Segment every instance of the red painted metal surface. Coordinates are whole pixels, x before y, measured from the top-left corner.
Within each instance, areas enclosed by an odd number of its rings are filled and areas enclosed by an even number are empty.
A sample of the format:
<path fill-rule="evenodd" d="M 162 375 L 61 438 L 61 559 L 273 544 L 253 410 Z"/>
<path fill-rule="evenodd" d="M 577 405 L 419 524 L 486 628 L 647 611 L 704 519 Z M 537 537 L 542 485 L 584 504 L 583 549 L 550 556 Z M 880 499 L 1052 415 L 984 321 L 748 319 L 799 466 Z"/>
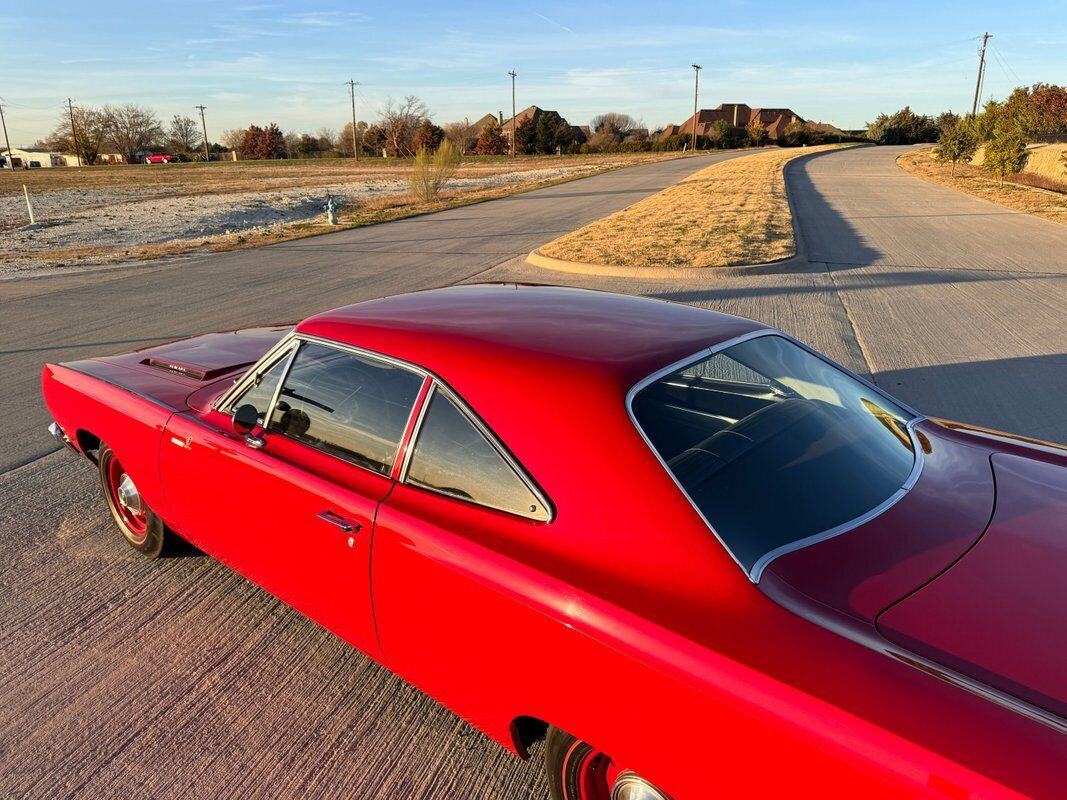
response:
<path fill-rule="evenodd" d="M 878 628 L 890 639 L 915 652 L 1061 716 L 1067 717 L 1067 530 L 1067 459 L 1060 465 L 1000 453 L 992 457 L 997 483 L 997 508 L 987 533 L 954 567 L 878 617 Z"/>
<path fill-rule="evenodd" d="M 465 399 L 543 489 L 556 513 L 549 523 L 530 521 L 396 482 L 267 431 L 263 450 L 250 449 L 210 403 L 232 384 L 240 359 L 267 351 L 271 337 L 249 338 L 224 355 L 198 339 L 164 354 L 205 373 L 201 380 L 139 363 L 143 354 L 44 369 L 45 400 L 66 433 L 89 432 L 114 448 L 152 508 L 189 539 L 399 673 L 513 750 L 513 721 L 530 716 L 564 729 L 683 800 L 715 793 L 962 797 L 1055 796 L 1062 789 L 1067 737 L 1057 729 L 901 661 L 873 625 L 878 613 L 931 579 L 930 590 L 981 551 L 994 500 L 990 453 L 1013 452 L 1064 469 L 1043 451 L 922 422 L 926 466 L 913 491 L 887 512 L 853 531 L 773 561 L 759 587 L 751 583 L 709 532 L 631 424 L 623 399 L 634 382 L 707 346 L 762 328 L 758 323 L 679 305 L 577 290 L 518 286 L 466 286 L 373 301 L 308 319 L 297 330 L 409 361 L 437 375 Z M 324 510 L 362 528 L 350 539 L 316 516 Z"/>

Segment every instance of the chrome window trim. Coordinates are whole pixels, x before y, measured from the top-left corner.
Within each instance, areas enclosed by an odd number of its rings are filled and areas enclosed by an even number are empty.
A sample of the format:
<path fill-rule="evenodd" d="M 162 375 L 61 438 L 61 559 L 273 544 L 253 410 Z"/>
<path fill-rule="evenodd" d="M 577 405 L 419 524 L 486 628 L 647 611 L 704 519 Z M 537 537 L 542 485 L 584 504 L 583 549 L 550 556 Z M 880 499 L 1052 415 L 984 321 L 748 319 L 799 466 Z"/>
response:
<path fill-rule="evenodd" d="M 373 474 L 392 480 L 391 476 L 404 441 L 404 435 L 407 431 L 424 381 L 428 376 L 426 371 L 402 361 L 371 351 L 319 337 L 306 335 L 294 332 L 293 339 L 297 344 L 293 347 L 274 395 L 263 427 L 268 431 L 304 445 L 335 459 Z M 375 361 L 413 373 L 422 379 L 393 454 L 385 472 L 379 472 L 344 456 L 288 436 L 283 432 L 270 429 L 270 423 L 286 379 L 297 355 L 305 343 L 318 345 L 343 352 L 370 361 Z"/>
<path fill-rule="evenodd" d="M 406 485 L 407 471 L 429 403 L 435 391 L 442 390 L 488 441 L 545 509 L 548 517 L 543 520 L 486 505 L 463 500 L 438 492 L 433 493 L 483 508 L 488 508 L 542 524 L 551 523 L 557 517 L 554 506 L 527 471 L 511 454 L 491 429 L 484 424 L 462 397 L 437 375 L 420 366 L 382 353 L 293 330 L 281 339 L 228 390 L 211 407 L 223 413 L 232 399 L 244 391 L 257 375 L 275 366 L 281 358 L 288 357 L 289 361 L 284 370 L 265 418 L 268 426 L 283 386 L 301 343 L 315 343 L 408 370 L 430 380 L 431 384 L 412 428 L 397 481 Z M 389 474 L 383 474 L 335 454 L 319 450 L 329 456 L 373 474 L 392 479 Z M 390 466 L 391 474 L 404 442 L 402 435 Z M 414 406 L 404 429 L 406 433 L 410 424 Z M 283 354 L 287 347 L 293 347 L 288 355 Z"/>
<path fill-rule="evenodd" d="M 528 473 L 511 454 L 499 439 L 475 413 L 465 401 L 447 385 L 434 376 L 434 382 L 425 399 L 410 440 L 398 480 L 408 486 L 472 505 L 497 511 L 541 524 L 549 524 L 556 518 L 555 509 Z M 408 482 L 408 471 L 431 400 L 437 392 L 441 392 L 468 420 L 505 462 L 520 481 L 541 505 L 546 515 L 544 519 L 486 503 L 457 497 L 428 487 L 414 485 Z"/>
<path fill-rule="evenodd" d="M 295 338 L 295 332 L 291 331 L 284 336 L 272 347 L 224 392 L 211 406 L 214 410 L 226 413 L 225 409 L 241 394 L 245 391 L 258 375 L 275 366 L 285 349 L 292 346 Z"/>
<path fill-rule="evenodd" d="M 793 337 L 775 329 L 766 328 L 748 332 L 703 349 L 642 379 L 627 392 L 625 403 L 628 416 L 642 438 L 664 470 L 731 558 L 754 584 L 758 584 L 764 570 L 771 561 L 785 554 L 845 533 L 875 518 L 896 504 L 917 482 L 924 464 L 922 448 L 913 428 L 925 419 L 923 415 L 890 395 L 870 381 L 837 364 Z M 633 402 L 637 394 L 653 383 L 664 377 L 740 343 L 765 336 L 777 336 L 791 342 L 836 369 L 858 381 L 891 403 L 912 415 L 907 425 L 914 453 L 914 463 L 911 471 L 900 489 L 880 504 L 862 515 L 832 528 L 781 546 L 761 556 L 749 571 L 744 567 L 667 465 L 639 423 L 633 409 Z"/>

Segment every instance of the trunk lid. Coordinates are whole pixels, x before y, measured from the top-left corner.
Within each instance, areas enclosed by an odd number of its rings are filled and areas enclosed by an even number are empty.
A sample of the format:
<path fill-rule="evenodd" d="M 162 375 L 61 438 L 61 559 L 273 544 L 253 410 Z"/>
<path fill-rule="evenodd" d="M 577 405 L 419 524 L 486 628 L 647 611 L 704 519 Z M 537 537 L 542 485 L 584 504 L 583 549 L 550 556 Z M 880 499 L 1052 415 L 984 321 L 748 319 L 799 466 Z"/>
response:
<path fill-rule="evenodd" d="M 1032 457 L 999 451 L 991 457 L 996 484 L 996 508 L 985 534 L 947 570 L 879 615 L 876 622 L 880 634 L 898 646 L 1061 717 L 1067 718 L 1067 565 L 1067 459 L 1060 457 Z"/>

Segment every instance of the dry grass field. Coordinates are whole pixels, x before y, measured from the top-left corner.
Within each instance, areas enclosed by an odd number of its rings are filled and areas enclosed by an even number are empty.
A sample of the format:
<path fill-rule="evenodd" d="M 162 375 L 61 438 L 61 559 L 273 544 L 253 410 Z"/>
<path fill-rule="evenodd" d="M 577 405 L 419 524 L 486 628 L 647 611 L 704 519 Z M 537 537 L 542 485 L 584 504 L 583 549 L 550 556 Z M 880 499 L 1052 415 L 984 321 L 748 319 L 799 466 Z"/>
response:
<path fill-rule="evenodd" d="M 1061 223 L 1067 223 L 1067 194 L 1007 181 L 1003 182 L 980 167 L 970 164 L 958 164 L 953 176 L 951 164 L 942 164 L 934 159 L 932 148 L 909 151 L 897 159 L 897 163 L 906 171 L 923 179 L 1015 209 Z"/>
<path fill-rule="evenodd" d="M 655 268 L 715 267 L 767 262 L 790 257 L 795 253 L 795 243 L 783 172 L 786 163 L 801 156 L 842 147 L 836 144 L 811 148 L 770 150 L 712 165 L 676 185 L 623 210 L 558 239 L 540 248 L 542 255 L 570 261 L 617 266 Z"/>

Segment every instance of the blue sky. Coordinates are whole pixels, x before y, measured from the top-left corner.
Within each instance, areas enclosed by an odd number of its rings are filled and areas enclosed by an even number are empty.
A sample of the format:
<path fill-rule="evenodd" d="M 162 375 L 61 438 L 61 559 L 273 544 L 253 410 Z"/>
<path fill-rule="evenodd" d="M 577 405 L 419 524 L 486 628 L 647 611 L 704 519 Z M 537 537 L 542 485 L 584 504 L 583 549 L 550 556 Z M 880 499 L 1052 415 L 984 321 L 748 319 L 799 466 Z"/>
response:
<path fill-rule="evenodd" d="M 13 144 L 28 144 L 53 128 L 67 96 L 82 104 L 137 102 L 155 108 L 164 120 L 206 104 L 210 134 L 216 139 L 223 129 L 275 121 L 287 130 L 339 129 L 349 117 L 347 78 L 359 80 L 357 117 L 371 120 L 388 98 L 417 93 L 440 123 L 510 109 L 510 68 L 518 70 L 518 107 L 536 103 L 581 125 L 602 111 L 624 111 L 654 127 L 683 120 L 692 111 L 692 62 L 701 63 L 701 106 L 710 107 L 724 101 L 790 107 L 803 116 L 858 128 L 877 113 L 907 104 L 926 113 L 969 107 L 977 63 L 977 37 L 986 29 L 994 34 L 985 94 L 1002 97 L 1014 86 L 1041 81 L 1067 83 L 1067 14 L 1062 0 L 1014 5 L 976 0 L 962 13 L 954 2 L 836 3 L 726 0 L 716 3 L 582 0 L 528 3 L 406 0 L 398 3 L 285 2 L 85 3 L 56 0 L 43 6 L 15 2 L 0 14 L 0 88 Z"/>

